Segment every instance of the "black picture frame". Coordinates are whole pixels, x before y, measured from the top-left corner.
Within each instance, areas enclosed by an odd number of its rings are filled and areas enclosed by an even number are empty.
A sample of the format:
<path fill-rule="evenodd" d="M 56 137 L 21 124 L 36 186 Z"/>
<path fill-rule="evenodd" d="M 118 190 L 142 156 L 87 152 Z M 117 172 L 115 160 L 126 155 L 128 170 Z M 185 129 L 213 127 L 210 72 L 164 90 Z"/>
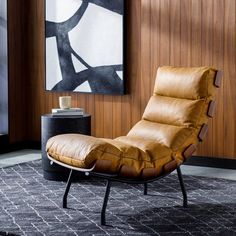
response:
<path fill-rule="evenodd" d="M 88 4 L 87 9 L 88 9 L 89 4 L 94 4 L 99 7 L 106 9 L 107 12 L 112 5 L 113 2 L 115 7 L 115 15 L 120 13 L 122 21 L 121 23 L 122 27 L 122 34 L 120 35 L 122 44 L 121 53 L 122 54 L 121 63 L 118 65 L 107 65 L 91 66 L 88 68 L 79 72 L 80 73 L 75 72 L 75 67 L 73 73 L 69 73 L 74 69 L 68 69 L 73 66 L 71 57 L 77 52 L 70 51 L 70 58 L 68 53 L 64 58 L 68 59 L 67 62 L 70 61 L 70 67 L 67 63 L 66 70 L 62 74 L 62 80 L 56 85 L 51 89 L 47 86 L 48 77 L 47 73 L 48 67 L 47 46 L 47 38 L 54 37 L 50 32 L 55 33 L 55 28 L 58 32 L 59 27 L 67 27 L 66 22 L 59 23 L 53 24 L 55 23 L 50 24 L 50 22 L 46 20 L 46 15 L 47 9 L 46 2 L 52 0 L 45 0 L 45 90 L 52 92 L 74 92 L 98 94 L 118 95 L 122 95 L 126 94 L 126 85 L 125 50 L 125 36 L 126 38 L 125 29 L 125 0 L 76 0 L 83 3 L 81 5 L 77 12 L 78 13 L 82 6 Z M 73 89 L 77 87 L 78 83 L 83 84 L 81 83 L 86 82 L 90 85 L 91 91 L 76 91 Z M 118 71 L 122 71 L 123 80 L 119 78 Z M 77 54 L 76 57 L 83 60 L 80 60 L 86 64 L 82 57 Z M 76 19 L 76 13 L 69 19 L 71 20 L 74 16 Z M 57 45 L 58 54 L 62 55 L 59 50 Z M 59 47 L 61 50 L 64 46 Z M 56 38 L 58 43 L 58 35 Z M 60 67 L 61 65 L 61 61 L 59 61 Z M 82 81 L 77 81 L 82 78 Z M 64 0 L 66 2 L 68 1 Z M 68 31 L 67 34 L 68 37 Z"/>

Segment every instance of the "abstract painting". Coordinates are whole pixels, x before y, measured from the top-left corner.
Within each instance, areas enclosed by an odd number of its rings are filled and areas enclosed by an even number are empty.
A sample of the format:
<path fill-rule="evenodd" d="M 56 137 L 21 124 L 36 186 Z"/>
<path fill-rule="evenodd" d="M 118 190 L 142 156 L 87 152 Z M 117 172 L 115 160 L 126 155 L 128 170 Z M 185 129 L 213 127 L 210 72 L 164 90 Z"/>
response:
<path fill-rule="evenodd" d="M 124 29 L 123 25 L 124 17 L 124 0 L 45 0 L 46 17 L 45 24 L 46 50 L 46 90 L 55 91 L 88 92 L 89 93 L 114 94 L 124 94 L 124 52 L 123 47 Z"/>

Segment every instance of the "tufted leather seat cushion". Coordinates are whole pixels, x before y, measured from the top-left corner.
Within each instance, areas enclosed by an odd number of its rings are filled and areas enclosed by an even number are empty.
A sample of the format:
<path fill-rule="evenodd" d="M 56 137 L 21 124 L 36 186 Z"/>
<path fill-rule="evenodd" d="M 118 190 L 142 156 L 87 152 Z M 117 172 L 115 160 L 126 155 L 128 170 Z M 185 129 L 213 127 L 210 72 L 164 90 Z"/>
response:
<path fill-rule="evenodd" d="M 208 67 L 188 68 L 160 67 L 158 71 L 153 95 L 148 103 L 143 115 L 142 120 L 135 125 L 126 136 L 119 137 L 113 140 L 98 138 L 77 134 L 67 134 L 55 136 L 48 140 L 47 147 L 47 153 L 53 158 L 63 163 L 73 166 L 83 168 L 90 168 L 95 164 L 95 171 L 120 174 L 120 176 L 132 178 L 152 178 L 171 171 L 183 162 L 186 157 L 184 154 L 189 146 L 198 144 L 198 137 L 203 124 L 207 123 L 208 118 L 207 113 L 210 102 L 213 98 L 215 89 L 214 85 L 214 81 L 216 74 L 216 70 Z"/>
<path fill-rule="evenodd" d="M 58 160 L 69 165 L 82 168 L 90 168 L 94 165 L 95 161 L 100 159 L 109 161 L 109 173 L 118 173 L 123 165 L 132 166 L 133 178 L 139 177 L 142 170 L 146 168 L 151 168 L 155 167 L 157 170 L 157 174 L 161 172 L 162 163 L 165 163 L 171 161 L 171 149 L 159 143 L 152 140 L 138 137 L 120 137 L 114 140 L 106 139 L 99 139 L 89 136 L 78 134 L 66 134 L 55 136 L 50 139 L 47 145 L 48 154 Z M 102 168 L 100 171 L 103 172 Z"/>

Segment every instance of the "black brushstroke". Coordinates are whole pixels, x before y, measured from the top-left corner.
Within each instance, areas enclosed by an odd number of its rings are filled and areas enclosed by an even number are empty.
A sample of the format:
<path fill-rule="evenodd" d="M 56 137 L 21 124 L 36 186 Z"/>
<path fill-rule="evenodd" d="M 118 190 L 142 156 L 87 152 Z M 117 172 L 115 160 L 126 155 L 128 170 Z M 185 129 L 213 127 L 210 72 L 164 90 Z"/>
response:
<path fill-rule="evenodd" d="M 46 21 L 46 37 L 51 37 L 56 36 L 59 34 L 65 34 L 72 30 L 80 21 L 84 14 L 88 6 L 88 0 L 84 0 L 80 7 L 71 18 L 64 22 L 60 23 L 56 23 L 48 21 Z"/>
<path fill-rule="evenodd" d="M 83 58 L 82 58 L 76 53 L 72 47 L 71 48 L 71 52 L 77 59 L 78 61 L 79 59 L 80 63 L 82 63 L 85 67 L 90 68 L 92 67 L 88 64 L 88 63 L 83 60 Z"/>
<path fill-rule="evenodd" d="M 58 83 L 53 87 L 52 91 L 71 91 L 75 90 L 78 86 L 87 81 L 88 81 L 89 84 L 93 93 L 99 93 L 121 94 L 123 93 L 123 83 L 122 81 L 116 72 L 116 71 L 120 71 L 123 70 L 123 66 L 121 65 L 113 66 L 106 66 L 92 67 L 80 72 L 73 76 L 73 77 L 69 82 L 64 79 Z"/>

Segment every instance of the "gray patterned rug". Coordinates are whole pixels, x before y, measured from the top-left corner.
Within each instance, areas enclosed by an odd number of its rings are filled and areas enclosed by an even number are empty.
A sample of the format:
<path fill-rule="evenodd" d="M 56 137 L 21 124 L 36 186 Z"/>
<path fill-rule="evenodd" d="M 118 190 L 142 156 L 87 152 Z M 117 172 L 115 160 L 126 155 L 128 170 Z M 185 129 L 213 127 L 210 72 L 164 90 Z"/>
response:
<path fill-rule="evenodd" d="M 83 235 L 161 235 L 166 236 L 205 235 L 227 235 L 231 236 L 236 235 L 236 182 L 228 180 L 188 176 L 184 176 L 189 199 L 189 207 L 186 209 L 181 206 L 182 202 L 182 198 L 176 174 L 170 175 L 160 181 L 149 184 L 149 192 L 147 196 L 143 196 L 143 189 L 141 185 L 134 186 L 114 183 L 111 189 L 110 199 L 107 210 L 107 222 L 108 226 L 99 226 L 100 212 L 105 189 L 105 183 L 98 179 L 83 180 L 79 183 L 73 183 L 71 189 L 68 199 L 68 205 L 69 209 L 62 209 L 61 204 L 62 197 L 66 183 L 43 180 L 40 160 L 28 163 L 22 164 L 7 168 L 0 169 L 0 235 L 44 235 L 48 236 Z"/>

